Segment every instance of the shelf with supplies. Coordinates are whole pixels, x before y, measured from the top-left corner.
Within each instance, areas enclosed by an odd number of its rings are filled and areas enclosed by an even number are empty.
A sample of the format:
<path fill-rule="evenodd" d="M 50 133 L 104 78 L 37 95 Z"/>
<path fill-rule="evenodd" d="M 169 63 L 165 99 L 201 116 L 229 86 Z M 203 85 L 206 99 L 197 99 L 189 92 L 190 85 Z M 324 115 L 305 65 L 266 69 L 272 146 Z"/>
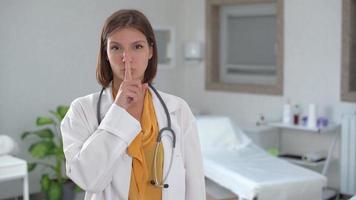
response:
<path fill-rule="evenodd" d="M 310 167 L 314 167 L 323 166 L 322 173 L 324 175 L 325 175 L 329 167 L 331 161 L 333 160 L 332 155 L 334 151 L 337 140 L 338 134 L 336 134 L 341 126 L 337 123 L 329 123 L 327 126 L 318 128 L 318 127 L 313 128 L 303 125 L 299 125 L 289 124 L 281 122 L 270 122 L 264 121 L 263 123 L 259 122 L 255 125 L 260 125 L 270 127 L 277 128 L 281 130 L 284 129 L 295 130 L 307 132 L 320 134 L 329 133 L 335 133 L 333 137 L 333 139 L 325 156 L 323 160 L 316 161 L 312 161 L 301 158 L 303 157 L 298 158 L 294 158 L 289 156 L 283 156 L 279 155 L 279 158 L 283 159 L 292 163 L 294 163 L 298 165 Z M 282 149 L 280 145 L 278 149 Z M 284 131 L 279 131 L 280 133 Z"/>
<path fill-rule="evenodd" d="M 304 131 L 320 133 L 331 133 L 336 131 L 340 126 L 340 124 L 331 124 L 325 127 L 317 128 L 319 127 L 311 128 L 306 126 L 300 125 L 288 124 L 281 122 L 268 122 L 263 125 L 270 127 L 281 128 L 293 130 L 297 130 Z"/>

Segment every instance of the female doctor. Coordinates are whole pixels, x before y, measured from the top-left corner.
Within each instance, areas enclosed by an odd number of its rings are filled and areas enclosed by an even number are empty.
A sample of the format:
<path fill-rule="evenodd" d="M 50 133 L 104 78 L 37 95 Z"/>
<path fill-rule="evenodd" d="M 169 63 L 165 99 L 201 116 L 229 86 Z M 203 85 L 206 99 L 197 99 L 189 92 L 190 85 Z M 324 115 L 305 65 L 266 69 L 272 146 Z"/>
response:
<path fill-rule="evenodd" d="M 61 129 L 63 137 L 63 145 L 66 161 L 66 173 L 77 184 L 86 191 L 85 198 L 87 200 L 184 200 L 205 200 L 205 187 L 201 153 L 195 119 L 190 109 L 185 101 L 178 97 L 158 91 L 151 85 L 157 71 L 157 48 L 153 30 L 147 18 L 140 12 L 136 10 L 119 10 L 108 17 L 102 29 L 97 67 L 96 72 L 98 81 L 103 87 L 103 91 L 78 98 L 73 101 L 68 112 L 61 125 Z"/>

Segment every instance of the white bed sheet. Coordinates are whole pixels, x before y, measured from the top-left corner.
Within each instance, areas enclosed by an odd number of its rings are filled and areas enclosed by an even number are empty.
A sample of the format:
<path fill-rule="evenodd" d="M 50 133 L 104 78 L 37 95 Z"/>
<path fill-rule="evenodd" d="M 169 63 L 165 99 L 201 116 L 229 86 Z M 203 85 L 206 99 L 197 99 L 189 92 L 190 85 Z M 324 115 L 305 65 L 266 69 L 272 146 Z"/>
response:
<path fill-rule="evenodd" d="M 228 127 L 232 127 L 230 120 L 225 117 L 202 117 L 198 117 L 198 129 L 203 148 L 204 166 L 205 176 L 222 186 L 228 189 L 239 196 L 239 200 L 247 199 L 250 200 L 254 199 L 263 200 L 320 200 L 322 197 L 322 189 L 326 186 L 327 178 L 318 173 L 292 164 L 285 161 L 267 154 L 264 150 L 258 147 L 249 140 L 247 143 L 236 140 L 234 145 L 234 137 L 232 135 L 238 134 L 235 138 L 243 138 L 248 136 L 240 136 L 244 133 L 241 131 L 231 133 L 231 128 L 227 130 L 224 124 Z M 227 142 L 219 130 L 213 131 L 214 127 L 220 129 L 224 126 L 224 134 L 227 134 L 230 141 Z M 219 145 L 220 141 L 215 133 L 217 133 L 225 145 Z M 211 143 L 215 140 L 215 144 Z"/>
<path fill-rule="evenodd" d="M 322 197 L 322 189 L 326 184 L 326 178 L 319 174 L 310 170 L 291 164 L 286 161 L 273 157 L 269 155 L 254 145 L 250 144 L 244 148 L 237 150 L 213 150 L 204 152 L 204 161 L 205 175 L 210 179 L 222 186 L 227 188 L 239 196 L 240 199 L 254 199 L 255 196 L 259 200 L 320 200 Z"/>

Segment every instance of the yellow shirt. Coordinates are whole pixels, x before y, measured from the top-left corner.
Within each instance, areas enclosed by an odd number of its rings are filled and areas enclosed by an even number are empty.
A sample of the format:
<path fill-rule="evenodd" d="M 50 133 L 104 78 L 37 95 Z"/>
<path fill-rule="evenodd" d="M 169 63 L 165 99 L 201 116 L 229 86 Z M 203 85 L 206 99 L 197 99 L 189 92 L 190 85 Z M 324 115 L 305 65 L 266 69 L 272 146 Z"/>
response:
<path fill-rule="evenodd" d="M 130 186 L 129 193 L 129 200 L 162 200 L 162 189 L 154 186 L 149 182 L 154 179 L 153 167 L 154 153 L 157 138 L 159 130 L 156 116 L 152 100 L 152 95 L 148 89 L 144 98 L 144 105 L 140 123 L 141 123 L 142 130 L 131 143 L 128 148 L 128 153 L 132 158 L 132 166 Z M 157 172 L 158 180 L 162 182 L 163 167 L 164 157 L 162 145 L 160 145 L 158 150 L 157 157 Z"/>

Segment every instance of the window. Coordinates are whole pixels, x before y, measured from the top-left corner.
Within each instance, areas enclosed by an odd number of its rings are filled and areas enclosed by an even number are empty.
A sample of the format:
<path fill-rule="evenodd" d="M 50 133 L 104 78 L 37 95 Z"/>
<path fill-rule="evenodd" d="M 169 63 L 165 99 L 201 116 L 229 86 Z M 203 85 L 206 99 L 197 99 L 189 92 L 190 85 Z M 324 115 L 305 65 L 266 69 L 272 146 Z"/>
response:
<path fill-rule="evenodd" d="M 217 90 L 223 90 L 243 92 L 280 95 L 283 91 L 283 6 L 283 1 L 261 0 L 256 1 L 244 0 L 208 0 L 206 14 L 207 20 L 207 63 L 206 84 L 208 89 Z"/>
<path fill-rule="evenodd" d="M 356 42 L 356 0 L 343 0 L 343 9 L 342 32 L 342 59 L 341 82 L 341 99 L 344 101 L 349 101 L 356 102 Z"/>

